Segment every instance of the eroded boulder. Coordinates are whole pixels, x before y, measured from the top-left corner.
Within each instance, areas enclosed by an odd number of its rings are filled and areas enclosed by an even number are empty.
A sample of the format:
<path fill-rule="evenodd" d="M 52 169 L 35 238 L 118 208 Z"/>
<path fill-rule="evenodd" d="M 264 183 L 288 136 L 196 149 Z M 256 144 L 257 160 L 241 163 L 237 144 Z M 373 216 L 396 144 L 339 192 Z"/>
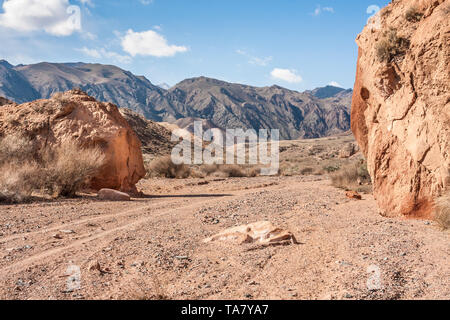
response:
<path fill-rule="evenodd" d="M 220 241 L 230 242 L 240 244 L 249 243 L 272 244 L 293 243 L 297 243 L 294 235 L 290 232 L 274 226 L 271 222 L 266 221 L 262 221 L 250 224 L 227 229 L 222 232 L 204 240 L 205 243 Z"/>
<path fill-rule="evenodd" d="M 83 147 L 99 147 L 105 156 L 105 163 L 91 182 L 91 187 L 96 190 L 107 188 L 128 192 L 136 192 L 135 185 L 145 174 L 140 140 L 123 117 L 116 106 L 110 103 L 99 102 L 80 90 L 72 90 L 64 93 L 55 94 L 51 99 L 44 99 L 18 105 L 6 105 L 0 108 L 0 137 L 10 134 L 20 134 L 30 138 L 37 149 L 54 148 L 68 140 L 73 140 Z"/>
<path fill-rule="evenodd" d="M 352 106 L 351 124 L 353 132 L 368 162 L 368 168 L 374 184 L 374 193 L 382 216 L 394 216 L 428 217 L 432 214 L 435 199 L 450 188 L 450 0 L 399 0 L 391 3 L 379 13 L 357 38 L 359 53 Z"/>

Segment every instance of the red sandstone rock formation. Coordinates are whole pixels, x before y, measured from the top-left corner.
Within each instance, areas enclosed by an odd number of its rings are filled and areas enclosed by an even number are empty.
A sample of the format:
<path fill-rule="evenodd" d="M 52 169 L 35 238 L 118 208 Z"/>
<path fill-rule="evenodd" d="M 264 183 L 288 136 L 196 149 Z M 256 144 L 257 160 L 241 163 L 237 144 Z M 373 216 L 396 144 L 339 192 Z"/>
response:
<path fill-rule="evenodd" d="M 141 149 L 141 144 L 137 136 L 123 117 L 116 106 L 110 103 L 100 103 L 80 90 L 72 90 L 58 94 L 47 100 L 39 100 L 19 105 L 6 105 L 0 108 L 0 136 L 17 133 L 30 137 L 36 143 L 38 148 L 51 148 L 70 139 L 77 141 L 82 146 L 88 147 L 97 146 L 104 151 L 106 162 L 92 182 L 92 188 L 98 190 L 104 188 L 116 189 L 127 192 L 137 191 L 135 185 L 145 174 Z"/>
<path fill-rule="evenodd" d="M 356 80 L 352 105 L 352 130 L 368 162 L 368 167 L 374 183 L 374 193 L 380 209 L 380 213 L 386 216 L 396 216 L 429 217 L 432 213 L 435 198 L 450 188 L 450 0 L 399 0 L 394 1 L 380 12 L 373 22 L 366 27 L 357 39 L 359 51 Z"/>

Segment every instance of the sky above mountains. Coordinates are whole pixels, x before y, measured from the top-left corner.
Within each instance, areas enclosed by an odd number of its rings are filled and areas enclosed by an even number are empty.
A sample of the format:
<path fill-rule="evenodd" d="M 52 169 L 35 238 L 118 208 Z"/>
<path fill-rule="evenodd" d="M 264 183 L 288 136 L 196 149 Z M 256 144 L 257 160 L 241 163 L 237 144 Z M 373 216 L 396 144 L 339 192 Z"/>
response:
<path fill-rule="evenodd" d="M 109 0 L 0 0 L 0 59 L 5 59 L 14 64 L 26 64 L 44 61 L 53 62 L 74 62 L 78 61 L 116 65 L 139 75 L 144 75 L 155 84 L 166 83 L 173 85 L 186 78 L 205 76 L 233 82 L 259 86 L 278 85 L 300 91 L 330 84 L 347 88 L 352 87 L 356 68 L 357 49 L 355 38 L 376 10 L 388 4 L 389 0 L 338 0 L 316 1 L 290 0 Z"/>

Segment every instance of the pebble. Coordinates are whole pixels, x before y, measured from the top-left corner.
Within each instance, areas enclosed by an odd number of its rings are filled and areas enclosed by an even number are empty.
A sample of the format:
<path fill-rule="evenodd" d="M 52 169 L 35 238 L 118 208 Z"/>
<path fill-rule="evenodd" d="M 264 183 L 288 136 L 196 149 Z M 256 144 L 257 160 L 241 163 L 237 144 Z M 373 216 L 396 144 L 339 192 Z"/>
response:
<path fill-rule="evenodd" d="M 72 230 L 60 230 L 61 233 L 69 234 L 73 234 L 76 232 Z"/>

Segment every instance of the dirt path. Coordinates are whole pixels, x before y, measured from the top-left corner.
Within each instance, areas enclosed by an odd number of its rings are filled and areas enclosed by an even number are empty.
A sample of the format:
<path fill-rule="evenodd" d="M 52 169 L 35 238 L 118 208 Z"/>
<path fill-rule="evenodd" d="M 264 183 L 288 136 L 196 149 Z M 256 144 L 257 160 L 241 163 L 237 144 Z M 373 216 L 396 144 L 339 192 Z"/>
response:
<path fill-rule="evenodd" d="M 205 184 L 199 180 L 160 180 L 144 181 L 140 186 L 146 193 L 155 195 L 128 203 L 101 202 L 88 198 L 75 200 L 0 207 L 0 299 L 55 299 L 155 299 L 159 298 L 182 299 L 401 299 L 450 299 L 449 235 L 427 221 L 389 220 L 377 215 L 374 200 L 368 195 L 361 201 L 347 200 L 341 191 L 329 186 L 329 182 L 319 177 L 273 177 L 263 178 L 217 180 Z M 202 239 L 229 227 L 266 219 L 294 233 L 300 245 L 261 247 L 257 245 L 236 245 L 221 243 L 203 244 Z M 67 283 L 71 275 L 77 278 L 77 267 L 80 271 L 80 289 L 68 290 Z M 101 271 L 89 269 L 99 263 Z"/>

